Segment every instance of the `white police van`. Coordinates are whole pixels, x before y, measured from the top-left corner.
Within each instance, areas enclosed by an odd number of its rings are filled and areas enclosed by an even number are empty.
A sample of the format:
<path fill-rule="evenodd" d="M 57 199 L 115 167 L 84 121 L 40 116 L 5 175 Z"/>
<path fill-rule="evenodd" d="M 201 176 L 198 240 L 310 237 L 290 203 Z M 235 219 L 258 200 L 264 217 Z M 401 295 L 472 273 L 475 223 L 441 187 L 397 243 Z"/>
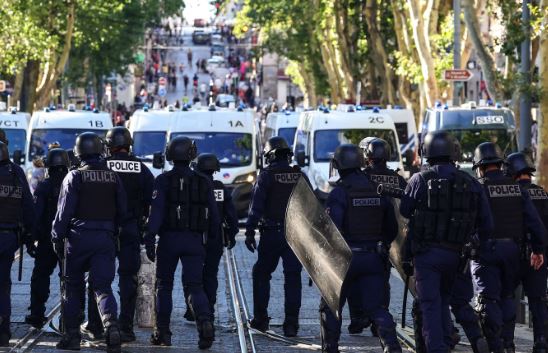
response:
<path fill-rule="evenodd" d="M 8 150 L 11 158 L 18 164 L 22 163 L 22 155 L 26 145 L 26 136 L 30 118 L 30 114 L 22 112 L 18 112 L 15 108 L 11 107 L 8 111 L 0 111 L 0 128 L 5 132 L 8 143 Z M 14 156 L 19 160 L 14 160 Z"/>
<path fill-rule="evenodd" d="M 309 178 L 315 192 L 320 199 L 325 200 L 332 187 L 329 182 L 330 161 L 336 148 L 342 144 L 351 143 L 357 145 L 366 137 L 378 137 L 386 140 L 391 147 L 393 157 L 387 163 L 389 168 L 402 170 L 402 161 L 399 149 L 399 143 L 394 123 L 388 115 L 380 113 L 378 109 L 361 111 L 353 109 L 345 111 L 330 111 L 325 108 L 313 111 L 308 111 L 301 113 L 293 147 L 295 160 Z"/>
<path fill-rule="evenodd" d="M 266 124 L 264 136 L 265 141 L 274 136 L 279 136 L 284 138 L 287 142 L 289 146 L 292 146 L 293 144 L 299 120 L 299 114 L 295 112 L 289 111 L 282 111 L 268 114 L 266 120 Z"/>
<path fill-rule="evenodd" d="M 44 157 L 48 151 L 48 145 L 53 142 L 59 142 L 61 147 L 66 150 L 72 150 L 75 144 L 76 137 L 83 132 L 96 132 L 101 138 L 105 137 L 107 131 L 113 127 L 112 121 L 110 115 L 104 112 L 85 110 L 76 110 L 74 105 L 69 105 L 68 110 L 58 110 L 46 108 L 42 111 L 34 112 L 30 121 L 29 128 L 27 134 L 27 145 L 25 149 L 25 167 L 28 176 L 32 171 L 33 164 L 32 161 L 36 158 Z"/>
<path fill-rule="evenodd" d="M 208 108 L 195 109 L 181 112 L 177 117 L 173 119 L 168 134 L 169 139 L 179 136 L 185 136 L 195 141 L 199 153 L 214 153 L 220 161 L 220 172 L 215 173 L 214 178 L 224 183 L 228 190 L 232 193 L 233 201 L 239 217 L 244 217 L 247 213 L 251 196 L 251 191 L 261 165 L 262 142 L 260 137 L 258 123 L 254 118 L 253 110 L 218 108 L 212 105 Z M 172 169 L 171 163 L 165 163 L 165 169 Z"/>
<path fill-rule="evenodd" d="M 471 173 L 472 169 L 474 149 L 482 142 L 494 142 L 501 148 L 505 156 L 518 150 L 516 125 L 513 113 L 510 109 L 497 106 L 477 107 L 474 101 L 458 107 L 450 107 L 439 104 L 434 108 L 429 108 L 425 113 L 421 128 L 421 143 L 428 132 L 443 130 L 451 133 L 458 139 L 461 145 L 461 154 L 459 163 L 462 169 Z"/>
<path fill-rule="evenodd" d="M 167 140 L 167 135 L 171 125 L 172 120 L 182 112 L 176 110 L 171 106 L 161 110 L 150 109 L 146 106 L 142 109 L 135 111 L 131 118 L 126 122 L 126 126 L 129 130 L 132 136 L 134 142 L 132 152 L 138 158 L 148 167 L 155 177 L 161 173 L 161 170 L 152 167 L 153 157 L 155 153 L 164 153 Z"/>

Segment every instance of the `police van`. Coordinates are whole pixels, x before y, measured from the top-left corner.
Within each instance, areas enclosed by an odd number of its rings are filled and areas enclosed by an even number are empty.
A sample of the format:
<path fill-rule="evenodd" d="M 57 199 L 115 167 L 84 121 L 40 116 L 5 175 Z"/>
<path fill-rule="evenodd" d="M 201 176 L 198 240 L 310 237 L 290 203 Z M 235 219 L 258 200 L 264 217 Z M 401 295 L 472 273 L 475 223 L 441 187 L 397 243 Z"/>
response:
<path fill-rule="evenodd" d="M 8 143 L 8 149 L 11 159 L 18 164 L 22 163 L 22 153 L 25 149 L 26 143 L 26 138 L 27 130 L 30 118 L 30 114 L 22 112 L 18 112 L 16 108 L 12 108 L 8 111 L 0 111 L 0 128 L 5 132 Z M 14 154 L 16 158 L 14 159 Z"/>
<path fill-rule="evenodd" d="M 482 142 L 494 142 L 501 148 L 505 156 L 509 154 L 517 151 L 517 136 L 516 125 L 513 113 L 510 109 L 499 107 L 477 107 L 475 103 L 471 102 L 458 107 L 450 107 L 439 104 L 434 108 L 427 109 L 421 127 L 421 143 L 428 132 L 443 130 L 447 131 L 454 135 L 459 141 L 461 145 L 460 167 L 464 170 L 470 172 L 472 171 L 474 149 Z"/>
<path fill-rule="evenodd" d="M 402 161 L 399 149 L 399 142 L 395 126 L 390 116 L 380 113 L 378 109 L 361 111 L 353 109 L 348 111 L 329 111 L 326 107 L 320 110 L 308 111 L 301 113 L 293 147 L 295 160 L 309 178 L 315 192 L 320 199 L 325 200 L 332 187 L 329 182 L 330 161 L 336 148 L 342 144 L 351 143 L 357 145 L 366 137 L 378 137 L 386 140 L 391 147 L 392 153 L 392 158 L 387 164 L 390 169 L 402 169 Z"/>
<path fill-rule="evenodd" d="M 145 108 L 135 111 L 130 120 L 126 121 L 126 126 L 129 130 L 132 136 L 134 143 L 132 153 L 141 160 L 150 170 L 155 177 L 161 173 L 161 170 L 152 167 L 153 157 L 155 153 L 164 152 L 167 141 L 167 133 L 170 128 L 172 119 L 182 113 L 171 106 L 165 109 L 160 110 Z"/>
<path fill-rule="evenodd" d="M 404 160 L 406 165 L 413 162 L 417 155 L 419 144 L 417 129 L 414 113 L 411 109 L 405 109 L 397 107 L 382 109 L 381 108 L 380 113 L 388 115 L 392 118 L 397 131 L 400 148 L 400 152 Z"/>
<path fill-rule="evenodd" d="M 42 111 L 35 112 L 32 116 L 27 134 L 27 145 L 25 149 L 25 168 L 28 174 L 32 171 L 33 159 L 44 157 L 48 151 L 48 145 L 53 142 L 59 142 L 61 147 L 66 150 L 72 150 L 75 144 L 76 137 L 83 132 L 94 132 L 102 138 L 104 138 L 108 130 L 113 126 L 111 118 L 108 113 L 88 110 L 76 110 L 74 105 L 69 105 L 68 110 L 58 110 L 46 108 Z"/>
<path fill-rule="evenodd" d="M 195 141 L 199 153 L 212 153 L 216 155 L 220 162 L 221 171 L 214 174 L 215 179 L 221 181 L 231 193 L 239 217 L 246 217 L 251 197 L 252 184 L 256 181 L 257 173 L 262 164 L 261 157 L 262 147 L 258 123 L 254 118 L 252 110 L 218 108 L 213 105 L 208 108 L 194 109 L 182 112 L 172 120 L 168 135 L 169 139 L 179 136 L 185 136 Z M 171 169 L 172 165 L 166 162 L 165 169 Z"/>
<path fill-rule="evenodd" d="M 264 136 L 265 141 L 274 136 L 279 136 L 284 138 L 287 142 L 289 146 L 292 146 L 294 141 L 295 135 L 297 129 L 299 118 L 299 114 L 295 112 L 287 111 L 280 112 L 269 113 L 266 119 L 266 124 Z"/>

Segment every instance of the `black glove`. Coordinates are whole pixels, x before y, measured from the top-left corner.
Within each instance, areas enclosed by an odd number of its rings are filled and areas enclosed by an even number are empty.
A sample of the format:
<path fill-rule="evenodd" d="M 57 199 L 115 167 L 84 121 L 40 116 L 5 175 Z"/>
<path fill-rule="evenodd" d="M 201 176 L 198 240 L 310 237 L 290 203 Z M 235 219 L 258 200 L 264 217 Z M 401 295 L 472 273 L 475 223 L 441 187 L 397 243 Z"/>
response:
<path fill-rule="evenodd" d="M 228 242 L 227 247 L 229 249 L 233 249 L 236 244 L 236 242 L 235 235 L 233 236 L 231 236 Z"/>
<path fill-rule="evenodd" d="M 414 275 L 414 267 L 412 261 L 408 260 L 409 261 L 403 261 L 402 264 L 402 268 L 403 270 L 405 275 L 410 277 Z"/>
<path fill-rule="evenodd" d="M 257 248 L 256 242 L 255 239 L 255 231 L 252 229 L 247 229 L 245 233 L 246 238 L 245 240 L 245 244 L 248 250 L 253 253 Z"/>
<path fill-rule="evenodd" d="M 59 259 L 62 260 L 64 259 L 64 242 L 61 240 L 54 240 L 53 243 L 53 247 L 54 251 Z"/>
<path fill-rule="evenodd" d="M 147 245 L 145 246 L 146 254 L 147 258 L 152 262 L 155 262 L 156 256 L 156 252 L 155 245 Z"/>
<path fill-rule="evenodd" d="M 32 240 L 28 240 L 26 243 L 27 254 L 33 258 L 35 258 L 37 253 L 37 246 L 36 246 L 34 241 Z"/>

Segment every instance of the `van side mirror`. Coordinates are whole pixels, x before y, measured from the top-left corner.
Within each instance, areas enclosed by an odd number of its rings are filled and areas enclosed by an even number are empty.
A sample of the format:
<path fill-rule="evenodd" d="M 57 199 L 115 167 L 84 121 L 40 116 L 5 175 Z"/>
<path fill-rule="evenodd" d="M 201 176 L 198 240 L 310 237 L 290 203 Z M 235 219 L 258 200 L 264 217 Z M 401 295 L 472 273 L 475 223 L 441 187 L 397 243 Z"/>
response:
<path fill-rule="evenodd" d="M 22 165 L 24 163 L 23 158 L 24 158 L 23 154 L 21 150 L 15 150 L 13 153 L 13 162 L 18 165 Z"/>
<path fill-rule="evenodd" d="M 307 158 L 304 150 L 297 150 L 295 156 L 295 160 L 298 166 L 300 167 L 304 167 L 308 165 L 307 160 Z"/>
<path fill-rule="evenodd" d="M 165 156 L 160 152 L 158 152 L 153 154 L 153 160 L 152 162 L 153 168 L 158 169 L 163 169 L 165 164 Z"/>

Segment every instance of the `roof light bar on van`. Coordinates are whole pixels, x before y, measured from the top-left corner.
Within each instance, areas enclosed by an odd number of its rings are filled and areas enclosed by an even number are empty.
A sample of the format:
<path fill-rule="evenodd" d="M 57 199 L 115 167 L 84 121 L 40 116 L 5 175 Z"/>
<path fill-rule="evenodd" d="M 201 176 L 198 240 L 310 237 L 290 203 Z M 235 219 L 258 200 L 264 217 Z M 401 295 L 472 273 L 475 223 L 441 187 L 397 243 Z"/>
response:
<path fill-rule="evenodd" d="M 93 111 L 93 113 L 98 114 L 99 113 L 99 109 L 98 108 L 94 108 Z"/>
<path fill-rule="evenodd" d="M 76 107 L 75 104 L 69 104 L 67 108 L 69 112 L 70 110 L 70 112 L 74 112 L 76 111 Z"/>
<path fill-rule="evenodd" d="M 375 113 L 379 113 L 380 111 L 379 107 L 375 106 L 374 108 L 373 106 L 372 112 Z"/>
<path fill-rule="evenodd" d="M 17 112 L 17 108 L 15 107 L 11 107 L 10 112 L 11 110 L 11 114 L 16 114 Z"/>
<path fill-rule="evenodd" d="M 208 108 L 208 111 L 216 111 L 216 106 L 214 104 L 210 104 Z"/>
<path fill-rule="evenodd" d="M 43 110 L 45 113 L 49 113 L 50 111 L 49 107 L 44 107 Z"/>
<path fill-rule="evenodd" d="M 142 109 L 143 109 L 144 112 L 148 112 L 149 111 L 149 107 L 148 104 L 144 104 Z"/>
<path fill-rule="evenodd" d="M 168 104 L 167 109 L 169 112 L 173 112 L 175 111 L 175 107 L 173 105 L 169 105 Z"/>

